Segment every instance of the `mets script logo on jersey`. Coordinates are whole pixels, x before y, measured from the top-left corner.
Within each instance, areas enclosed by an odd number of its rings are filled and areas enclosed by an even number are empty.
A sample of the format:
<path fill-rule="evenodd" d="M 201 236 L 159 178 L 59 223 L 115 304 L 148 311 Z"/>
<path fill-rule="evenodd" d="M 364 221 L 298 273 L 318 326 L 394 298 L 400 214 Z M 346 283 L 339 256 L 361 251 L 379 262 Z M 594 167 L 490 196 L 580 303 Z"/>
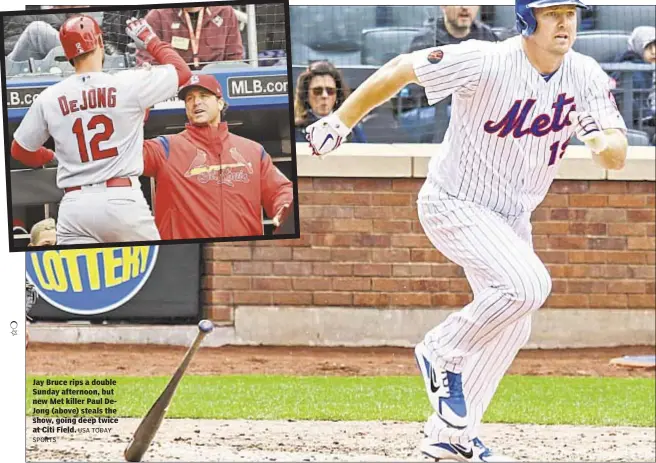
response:
<path fill-rule="evenodd" d="M 434 50 L 430 52 L 427 58 L 427 59 L 430 63 L 435 64 L 439 63 L 443 58 L 443 51 L 438 49 L 439 50 Z"/>
<path fill-rule="evenodd" d="M 516 100 L 506 114 L 498 121 L 488 120 L 484 125 L 484 129 L 487 133 L 496 134 L 502 138 L 512 133 L 514 138 L 519 138 L 531 134 L 537 137 L 541 137 L 553 132 L 560 132 L 564 128 L 571 125 L 569 118 L 570 112 L 575 111 L 576 107 L 573 97 L 568 98 L 566 94 L 559 94 L 556 100 L 552 105 L 553 111 L 552 115 L 542 113 L 537 115 L 530 123 L 527 123 L 527 119 L 533 108 L 537 100 L 533 99 L 527 99 L 526 101 Z"/>
<path fill-rule="evenodd" d="M 136 247 L 71 250 L 56 250 L 26 252 L 26 276 L 29 282 L 34 285 L 39 295 L 47 302 L 63 311 L 75 314 L 92 315 L 111 311 L 128 302 L 145 284 L 154 268 L 158 252 L 158 246 L 140 246 Z"/>
<path fill-rule="evenodd" d="M 197 154 L 190 166 L 185 173 L 185 177 L 195 177 L 199 182 L 204 184 L 213 181 L 219 184 L 224 184 L 231 187 L 237 182 L 242 183 L 250 183 L 250 177 L 253 173 L 252 163 L 247 161 L 235 147 L 229 148 L 229 154 L 234 162 L 223 164 L 208 164 L 208 154 L 202 150 L 198 149 Z M 225 153 L 223 159 L 229 158 Z"/>

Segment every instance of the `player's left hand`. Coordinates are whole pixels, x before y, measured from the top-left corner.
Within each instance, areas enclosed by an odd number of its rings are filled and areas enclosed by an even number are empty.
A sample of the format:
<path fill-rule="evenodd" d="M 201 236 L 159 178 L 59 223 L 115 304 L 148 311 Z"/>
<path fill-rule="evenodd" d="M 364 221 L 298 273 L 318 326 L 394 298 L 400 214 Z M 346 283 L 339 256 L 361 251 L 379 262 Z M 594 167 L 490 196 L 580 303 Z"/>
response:
<path fill-rule="evenodd" d="M 349 135 L 351 131 L 339 118 L 336 114 L 331 114 L 308 126 L 306 132 L 306 138 L 309 142 L 315 156 L 322 156 L 329 153 L 339 147 L 344 139 Z"/>
<path fill-rule="evenodd" d="M 126 21 L 127 26 L 126 29 L 126 33 L 134 42 L 137 48 L 145 50 L 147 47 L 149 42 L 157 37 L 157 36 L 145 19 L 136 19 L 134 17 Z"/>
<path fill-rule="evenodd" d="M 288 204 L 284 204 L 280 209 L 272 220 L 274 227 L 277 228 L 285 221 L 288 216 L 290 212 L 290 205 Z"/>
<path fill-rule="evenodd" d="M 577 138 L 588 146 L 595 154 L 605 150 L 608 144 L 604 133 L 601 129 L 598 123 L 592 115 L 586 112 L 576 112 L 574 111 L 569 114 L 569 119 L 574 127 Z"/>

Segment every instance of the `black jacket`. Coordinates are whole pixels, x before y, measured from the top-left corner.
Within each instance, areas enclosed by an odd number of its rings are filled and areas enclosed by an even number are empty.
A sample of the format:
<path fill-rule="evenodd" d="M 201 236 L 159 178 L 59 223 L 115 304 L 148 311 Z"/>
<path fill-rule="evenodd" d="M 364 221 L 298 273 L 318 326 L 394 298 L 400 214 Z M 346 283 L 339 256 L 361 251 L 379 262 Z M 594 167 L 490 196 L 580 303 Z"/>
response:
<path fill-rule="evenodd" d="M 489 26 L 477 20 L 472 23 L 470 34 L 462 38 L 457 38 L 450 35 L 446 28 L 442 18 L 438 18 L 434 30 L 432 27 L 421 31 L 418 35 L 413 38 L 409 51 L 413 51 L 443 45 L 460 43 L 467 40 L 473 39 L 496 42 L 499 39 Z"/>

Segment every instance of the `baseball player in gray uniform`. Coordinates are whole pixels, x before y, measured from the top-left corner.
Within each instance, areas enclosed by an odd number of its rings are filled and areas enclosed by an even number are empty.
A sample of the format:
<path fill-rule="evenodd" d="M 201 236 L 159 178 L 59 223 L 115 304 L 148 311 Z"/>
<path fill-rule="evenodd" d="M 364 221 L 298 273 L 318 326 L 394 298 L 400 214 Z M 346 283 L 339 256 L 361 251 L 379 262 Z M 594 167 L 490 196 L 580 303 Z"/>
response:
<path fill-rule="evenodd" d="M 57 227 L 57 245 L 160 240 L 153 216 L 140 188 L 138 177 L 143 171 L 143 123 L 146 110 L 154 104 L 175 96 L 179 85 L 191 78 L 191 70 L 169 45 L 159 40 L 144 20 L 129 20 L 126 31 L 139 47 L 148 49 L 164 65 L 124 71 L 113 74 L 102 72 L 104 57 L 102 33 L 98 23 L 89 15 L 77 15 L 68 19 L 60 28 L 60 39 L 66 56 L 75 68 L 75 74 L 44 90 L 34 102 L 15 132 L 11 150 L 12 156 L 29 166 L 38 167 L 56 158 L 58 162 L 57 173 L 57 186 L 66 192 L 59 207 Z M 55 152 L 42 146 L 51 135 L 54 140 Z"/>
<path fill-rule="evenodd" d="M 499 383 L 517 353 L 529 338 L 532 313 L 541 307 L 551 291 L 551 277 L 532 247 L 530 215 L 546 196 L 571 137 L 575 135 L 589 147 L 593 159 L 606 169 L 622 169 L 627 152 L 626 128 L 610 91 L 608 77 L 593 59 L 570 50 L 576 36 L 577 8 L 588 8 L 578 0 L 520 0 L 516 3 L 517 25 L 521 35 L 496 43 L 472 40 L 413 52 L 394 58 L 365 81 L 337 111 L 308 127 L 308 139 L 316 155 L 322 156 L 334 150 L 362 117 L 410 83 L 422 84 L 431 105 L 451 95 L 453 99 L 452 114 L 440 155 L 431 159 L 427 178 L 418 195 L 418 215 L 424 230 L 436 249 L 463 268 L 474 294 L 473 301 L 427 333 L 415 349 L 416 361 L 425 381 L 427 394 L 435 412 L 426 423 L 420 448 L 423 453 L 438 460 L 481 461 L 514 461 L 491 450 L 479 438 L 479 425 Z"/>

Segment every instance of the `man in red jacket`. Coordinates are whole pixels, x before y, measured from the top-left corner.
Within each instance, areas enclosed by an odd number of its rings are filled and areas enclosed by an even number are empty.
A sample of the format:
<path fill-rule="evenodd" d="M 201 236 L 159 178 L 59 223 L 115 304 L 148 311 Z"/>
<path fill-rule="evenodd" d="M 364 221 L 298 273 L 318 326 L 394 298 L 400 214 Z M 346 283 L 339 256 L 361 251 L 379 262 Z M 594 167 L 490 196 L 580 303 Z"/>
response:
<path fill-rule="evenodd" d="M 256 236 L 263 235 L 261 207 L 263 206 L 268 216 L 273 218 L 274 226 L 279 226 L 289 213 L 293 198 L 293 184 L 274 165 L 271 158 L 260 144 L 229 132 L 227 123 L 221 121 L 227 107 L 222 97 L 222 89 L 214 76 L 207 74 L 193 75 L 179 91 L 178 97 L 184 101 L 189 122 L 181 133 L 160 137 L 144 142 L 144 175 L 155 178 L 155 221 L 162 239 L 183 239 Z"/>
<path fill-rule="evenodd" d="M 238 20 L 234 10 L 231 6 L 214 6 L 210 7 L 166 8 L 151 10 L 146 17 L 146 21 L 150 24 L 154 31 L 163 41 L 168 42 L 193 69 L 199 69 L 209 62 L 240 60 L 244 58 L 244 52 Z M 152 56 L 145 50 L 137 50 L 137 63 L 154 62 Z"/>

